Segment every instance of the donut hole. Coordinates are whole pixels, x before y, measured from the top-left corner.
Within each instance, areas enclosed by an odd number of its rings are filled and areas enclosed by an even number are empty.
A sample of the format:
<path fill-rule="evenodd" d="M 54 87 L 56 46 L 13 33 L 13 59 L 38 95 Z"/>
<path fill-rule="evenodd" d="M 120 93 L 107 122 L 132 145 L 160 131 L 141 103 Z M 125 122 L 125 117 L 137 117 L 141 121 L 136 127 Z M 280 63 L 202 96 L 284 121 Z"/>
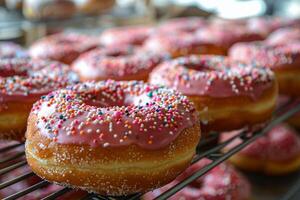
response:
<path fill-rule="evenodd" d="M 184 66 L 185 68 L 194 70 L 199 71 L 208 72 L 216 70 L 214 69 L 210 66 L 209 66 L 204 63 L 203 64 L 201 63 L 188 63 L 184 64 Z"/>
<path fill-rule="evenodd" d="M 105 55 L 109 57 L 124 57 L 128 56 L 133 55 L 134 49 L 131 47 L 120 47 L 122 48 L 118 48 L 108 49 L 105 53 Z"/>

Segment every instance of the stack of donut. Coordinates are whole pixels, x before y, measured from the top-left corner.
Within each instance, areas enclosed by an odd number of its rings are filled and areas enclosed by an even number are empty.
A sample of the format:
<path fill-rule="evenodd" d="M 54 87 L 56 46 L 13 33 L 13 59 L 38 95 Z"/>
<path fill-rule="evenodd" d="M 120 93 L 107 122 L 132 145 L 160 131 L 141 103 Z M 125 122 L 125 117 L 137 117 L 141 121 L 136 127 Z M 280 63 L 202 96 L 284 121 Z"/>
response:
<path fill-rule="evenodd" d="M 101 35 L 91 36 L 72 33 L 60 33 L 42 38 L 30 46 L 28 53 L 17 45 L 0 43 L 0 139 L 24 141 L 24 134 L 26 130 L 25 152 L 29 167 L 41 178 L 62 185 L 104 195 L 117 196 L 149 191 L 163 186 L 163 188 L 147 194 L 144 199 L 153 198 L 209 163 L 208 159 L 200 161 L 178 177 L 190 164 L 195 154 L 199 140 L 208 136 L 212 132 L 224 132 L 264 125 L 271 119 L 278 100 L 278 92 L 288 98 L 298 98 L 300 89 L 299 68 L 300 58 L 299 21 L 274 18 L 262 18 L 246 20 L 205 20 L 199 17 L 173 19 L 154 26 L 141 25 L 113 28 L 104 31 Z M 230 166 L 222 164 L 204 177 L 197 180 L 172 198 L 176 199 L 249 199 L 250 191 L 247 181 Z M 281 174 L 279 168 L 285 168 L 282 173 L 297 170 L 299 165 L 298 138 L 288 129 L 280 127 L 281 132 L 271 133 L 257 141 L 266 141 L 268 149 L 263 161 L 272 163 L 266 167 L 249 158 L 251 164 L 267 169 L 270 174 Z M 252 154 L 251 146 L 236 156 Z M 276 159 L 267 157 L 273 153 L 280 155 Z M 284 153 L 278 151 L 277 146 L 284 149 Z M 284 39 L 285 35 L 289 35 L 289 41 Z M 223 137 L 230 137 L 228 133 Z"/>

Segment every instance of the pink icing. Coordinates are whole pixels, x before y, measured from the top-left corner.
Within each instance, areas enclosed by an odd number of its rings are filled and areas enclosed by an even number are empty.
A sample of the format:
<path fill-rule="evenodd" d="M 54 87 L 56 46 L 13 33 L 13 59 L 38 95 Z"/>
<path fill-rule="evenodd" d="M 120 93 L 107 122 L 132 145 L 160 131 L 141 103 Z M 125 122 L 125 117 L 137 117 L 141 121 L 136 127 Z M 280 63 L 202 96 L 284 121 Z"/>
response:
<path fill-rule="evenodd" d="M 154 30 L 150 27 L 146 26 L 126 26 L 128 27 L 124 27 L 112 28 L 105 31 L 101 34 L 100 39 L 101 44 L 105 46 L 109 46 L 114 45 L 112 46 L 119 45 L 142 45 L 143 43 L 149 36 L 153 31 Z"/>
<path fill-rule="evenodd" d="M 288 42 L 299 41 L 300 39 L 300 29 L 298 28 L 294 28 L 288 27 L 290 28 L 285 28 L 279 29 L 270 34 L 266 40 L 267 43 L 270 44 L 285 44 Z"/>
<path fill-rule="evenodd" d="M 300 157 L 300 138 L 297 132 L 289 127 L 282 124 L 275 127 L 265 135 L 259 138 L 238 153 L 238 155 L 242 155 L 251 157 L 266 161 L 283 162 L 291 160 Z M 232 137 L 240 131 L 234 131 L 236 132 L 224 133 L 221 136 L 221 140 L 224 141 Z M 228 148 L 232 148 L 240 143 L 241 141 L 240 139 L 236 139 Z"/>
<path fill-rule="evenodd" d="M 187 98 L 176 91 L 151 85 L 136 81 L 126 82 L 117 82 L 109 80 L 95 83 L 89 82 L 76 85 L 67 89 L 54 92 L 42 99 L 34 105 L 32 112 L 37 114 L 37 125 L 43 135 L 56 141 L 62 144 L 72 143 L 75 144 L 88 144 L 92 146 L 97 146 L 101 145 L 104 147 L 111 146 L 113 147 L 134 144 L 146 149 L 157 149 L 162 148 L 169 144 L 181 133 L 183 129 L 190 127 L 198 123 L 195 110 L 192 104 Z"/>
<path fill-rule="evenodd" d="M 296 23 L 296 21 L 290 19 L 286 19 L 277 17 L 259 17 L 255 18 L 249 19 L 247 25 L 250 30 L 262 33 L 262 34 L 267 35 L 272 32 L 279 28 L 280 28 L 292 25 Z"/>
<path fill-rule="evenodd" d="M 228 48 L 235 43 L 240 42 L 254 41 L 258 40 L 262 40 L 264 39 L 261 34 L 256 33 L 250 31 L 242 26 L 238 25 L 231 25 L 229 26 L 222 27 L 218 26 L 208 26 L 198 30 L 196 34 L 200 39 L 209 43 L 211 43 Z"/>
<path fill-rule="evenodd" d="M 199 54 L 207 51 L 206 49 L 206 45 L 210 45 L 212 44 L 203 40 L 202 40 L 194 34 L 188 33 L 183 33 L 173 32 L 175 33 L 165 34 L 160 34 L 154 35 L 145 41 L 144 46 L 145 49 L 156 52 L 171 52 L 180 51 L 186 54 L 187 53 L 191 51 L 196 51 L 196 49 L 199 53 Z"/>
<path fill-rule="evenodd" d="M 154 67 L 167 57 L 166 55 L 150 52 L 137 47 L 130 46 L 124 45 L 126 46 L 113 47 L 102 49 L 101 48 L 93 50 L 84 54 L 78 59 L 73 63 L 73 68 L 79 75 L 84 77 L 86 81 L 87 80 L 102 80 L 106 79 L 123 80 L 128 80 L 128 76 L 131 77 L 144 75 L 147 76 Z"/>
<path fill-rule="evenodd" d="M 0 42 L 0 57 L 1 59 L 6 58 L 13 58 L 15 57 L 19 58 L 23 58 L 27 57 L 27 52 L 22 47 L 17 44 L 10 42 Z"/>
<path fill-rule="evenodd" d="M 77 82 L 78 78 L 76 74 L 70 70 L 68 66 L 57 62 L 52 62 L 38 60 L 22 59 L 4 59 L 0 61 L 0 102 L 19 101 L 30 101 L 30 102 L 38 100 L 40 96 L 48 93 L 54 89 L 58 89 Z"/>
<path fill-rule="evenodd" d="M 151 74 L 149 80 L 152 84 L 164 85 L 175 88 L 186 95 L 195 95 L 217 97 L 244 96 L 248 96 L 254 99 L 260 98 L 264 91 L 271 87 L 274 83 L 274 74 L 269 70 L 230 61 L 225 57 L 219 56 L 190 56 L 188 57 L 183 57 L 169 62 L 165 62 L 157 67 Z"/>
<path fill-rule="evenodd" d="M 300 63 L 300 42 L 296 42 L 279 45 L 273 45 L 261 42 L 242 43 L 238 43 L 233 46 L 229 51 L 229 55 L 232 59 L 242 61 L 248 63 L 256 63 L 259 65 L 265 66 L 270 68 L 273 70 L 285 70 L 283 69 L 298 67 Z"/>
<path fill-rule="evenodd" d="M 75 59 L 82 53 L 90 50 L 100 45 L 98 39 L 91 36 L 83 35 L 72 33 L 60 33 L 45 37 L 35 42 L 29 49 L 29 53 L 32 58 L 47 59 L 60 61 L 69 64 Z"/>
<path fill-rule="evenodd" d="M 206 174 L 181 190 L 168 199 L 173 200 L 177 200 L 181 199 L 188 200 L 224 200 L 228 199 L 235 200 L 245 200 L 249 199 L 250 195 L 250 186 L 247 180 L 230 166 L 226 164 L 222 163 L 214 168 Z M 203 159 L 190 167 L 174 181 L 163 187 L 155 190 L 144 195 L 143 200 L 151 200 L 158 196 L 165 191 L 191 175 L 205 166 L 210 162 L 208 159 Z"/>

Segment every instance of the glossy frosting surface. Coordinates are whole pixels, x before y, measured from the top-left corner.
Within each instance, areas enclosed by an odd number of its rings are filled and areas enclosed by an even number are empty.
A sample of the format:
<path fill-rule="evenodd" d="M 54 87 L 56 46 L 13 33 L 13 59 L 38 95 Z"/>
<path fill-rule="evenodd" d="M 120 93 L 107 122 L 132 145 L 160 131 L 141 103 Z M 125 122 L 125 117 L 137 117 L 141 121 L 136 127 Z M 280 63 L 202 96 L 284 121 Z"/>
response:
<path fill-rule="evenodd" d="M 62 60 L 62 58 L 69 56 L 75 59 L 79 54 L 99 46 L 99 42 L 98 39 L 91 36 L 84 35 L 72 33 L 60 33 L 45 37 L 37 41 L 30 47 L 29 52 L 31 57 L 36 58 L 41 58 L 55 60 Z"/>
<path fill-rule="evenodd" d="M 54 61 L 48 61 L 25 59 L 4 59 L 0 61 L 0 102 L 17 101 L 27 101 L 37 100 L 40 96 L 48 93 L 54 89 L 58 89 L 77 82 L 78 78 L 74 72 L 70 70 L 68 66 Z"/>
<path fill-rule="evenodd" d="M 158 66 L 150 75 L 150 82 L 154 84 L 163 85 L 170 87 L 175 88 L 186 95 L 195 95 L 217 97 L 244 96 L 248 96 L 254 99 L 259 98 L 265 90 L 273 86 L 274 82 L 274 76 L 271 71 L 253 66 L 243 64 L 236 62 L 232 62 L 225 57 L 219 56 L 190 56 L 188 57 L 184 57 L 171 61 L 167 61 Z"/>
<path fill-rule="evenodd" d="M 185 128 L 189 128 L 198 123 L 195 110 L 192 103 L 184 96 L 173 90 L 150 85 L 142 82 L 133 81 L 129 82 L 118 82 L 110 80 L 95 83 L 89 82 L 76 85 L 63 90 L 55 91 L 44 97 L 34 105 L 32 112 L 37 116 L 37 125 L 43 135 L 61 144 L 85 144 L 93 146 L 113 147 L 134 144 L 146 149 L 157 149 L 162 148 L 171 143 Z"/>
<path fill-rule="evenodd" d="M 142 45 L 144 41 L 148 38 L 153 31 L 153 28 L 146 26 L 126 26 L 128 27 L 124 27 L 112 28 L 107 30 L 102 33 L 100 37 L 101 44 L 106 46 L 115 45 Z"/>
<path fill-rule="evenodd" d="M 295 41 L 295 42 L 283 44 L 274 45 L 261 42 L 242 43 L 238 43 L 233 46 L 229 51 L 229 55 L 232 59 L 242 61 L 248 63 L 256 63 L 259 65 L 265 66 L 270 68 L 273 70 L 278 70 L 297 67 L 298 69 L 300 62 L 300 41 Z"/>
<path fill-rule="evenodd" d="M 124 45 L 126 46 L 112 47 L 108 47 L 104 49 L 100 48 L 88 52 L 79 57 L 73 64 L 73 68 L 79 75 L 84 77 L 89 80 L 100 80 L 106 79 L 123 80 L 130 76 L 138 76 L 142 74 L 147 74 L 156 66 L 163 60 L 164 60 L 169 56 L 165 55 L 147 51 L 137 47 L 130 46 Z"/>

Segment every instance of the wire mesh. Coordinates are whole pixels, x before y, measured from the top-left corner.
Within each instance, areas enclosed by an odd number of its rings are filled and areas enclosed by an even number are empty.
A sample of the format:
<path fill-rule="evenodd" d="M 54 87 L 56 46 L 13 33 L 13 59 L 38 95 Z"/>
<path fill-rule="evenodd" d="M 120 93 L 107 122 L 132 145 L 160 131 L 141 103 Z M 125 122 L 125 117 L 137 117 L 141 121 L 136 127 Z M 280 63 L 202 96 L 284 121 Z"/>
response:
<path fill-rule="evenodd" d="M 214 133 L 209 138 L 199 142 L 197 149 L 197 153 L 192 162 L 192 165 L 203 158 L 208 158 L 213 161 L 208 164 L 173 187 L 166 191 L 156 198 L 156 200 L 160 200 L 167 199 L 192 182 L 205 174 L 213 168 L 244 148 L 249 144 L 266 133 L 276 125 L 284 121 L 296 113 L 300 111 L 300 102 L 296 102 L 290 102 L 275 112 L 274 117 L 266 126 L 255 131 L 251 134 L 246 130 L 242 131 L 238 134 L 219 144 L 212 148 L 204 150 L 202 149 L 208 142 L 213 140 L 217 137 L 218 133 Z M 13 144 L 0 149 L 0 158 L 1 156 L 0 164 L 10 162 L 8 166 L 0 166 L 0 176 L 4 175 L 27 164 L 25 158 L 23 157 L 24 153 L 23 151 L 3 158 L 2 154 L 17 148 L 25 144 Z M 143 194 L 139 193 L 140 194 L 134 194 L 130 196 L 118 197 L 110 197 L 93 194 L 87 194 L 80 199 L 84 200 L 89 200 L 87 199 L 96 200 L 136 200 L 141 198 Z M 41 181 L 16 193 L 4 198 L 4 200 L 11 200 L 16 199 L 41 188 L 45 187 L 50 184 L 46 181 Z M 0 183 L 0 190 L 36 175 L 32 172 L 27 172 L 10 180 Z M 63 188 L 56 191 L 41 199 L 46 200 L 53 200 L 73 190 L 69 188 Z M 242 143 L 236 146 L 225 153 L 221 151 L 236 138 L 242 139 Z M 295 186 L 295 188 L 291 188 L 291 192 L 286 197 L 292 196 L 292 192 L 300 186 Z"/>

